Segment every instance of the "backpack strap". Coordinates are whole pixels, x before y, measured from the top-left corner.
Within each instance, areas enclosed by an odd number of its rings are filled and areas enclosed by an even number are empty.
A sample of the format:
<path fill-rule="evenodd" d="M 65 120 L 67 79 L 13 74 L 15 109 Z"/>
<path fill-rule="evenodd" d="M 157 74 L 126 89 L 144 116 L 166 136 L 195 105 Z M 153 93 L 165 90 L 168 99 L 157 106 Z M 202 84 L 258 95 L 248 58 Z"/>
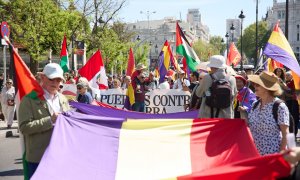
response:
<path fill-rule="evenodd" d="M 278 108 L 280 104 L 280 103 L 284 102 L 281 100 L 276 100 L 273 105 L 272 109 L 272 113 L 274 118 L 276 122 L 277 124 L 278 122 Z"/>
<path fill-rule="evenodd" d="M 260 99 L 255 102 L 254 103 L 252 107 L 252 110 L 255 110 L 261 101 Z"/>

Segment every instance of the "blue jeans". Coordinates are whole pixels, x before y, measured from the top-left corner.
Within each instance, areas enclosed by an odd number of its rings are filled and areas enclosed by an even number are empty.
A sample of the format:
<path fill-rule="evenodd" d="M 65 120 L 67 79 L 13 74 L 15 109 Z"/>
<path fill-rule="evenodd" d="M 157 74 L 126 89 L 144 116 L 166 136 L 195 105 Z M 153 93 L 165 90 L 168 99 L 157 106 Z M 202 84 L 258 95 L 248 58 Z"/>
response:
<path fill-rule="evenodd" d="M 145 102 L 135 102 L 132 107 L 133 111 L 140 112 L 145 112 Z"/>
<path fill-rule="evenodd" d="M 36 170 L 39 164 L 40 163 L 35 163 L 27 162 L 28 169 L 28 173 L 29 179 L 32 177 Z"/>

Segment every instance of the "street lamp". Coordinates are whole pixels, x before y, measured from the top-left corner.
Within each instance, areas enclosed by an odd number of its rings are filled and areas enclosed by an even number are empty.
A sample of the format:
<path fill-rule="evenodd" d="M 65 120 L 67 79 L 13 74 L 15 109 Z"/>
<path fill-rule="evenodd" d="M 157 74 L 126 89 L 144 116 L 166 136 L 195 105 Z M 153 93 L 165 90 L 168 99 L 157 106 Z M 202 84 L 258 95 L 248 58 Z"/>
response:
<path fill-rule="evenodd" d="M 229 45 L 228 44 L 229 40 L 228 42 L 229 37 L 229 33 L 227 31 L 225 36 L 226 38 L 226 44 L 227 56 L 228 58 L 228 52 L 229 54 L 228 50 L 229 52 Z"/>
<path fill-rule="evenodd" d="M 150 23 L 149 25 L 150 16 L 151 14 L 155 14 L 157 12 L 155 11 L 151 11 L 153 12 L 148 11 L 146 12 L 140 11 L 140 14 L 146 14 L 148 23 L 148 28 L 149 34 L 150 36 Z"/>
<path fill-rule="evenodd" d="M 230 30 L 232 37 L 231 41 L 234 42 L 234 34 L 235 28 L 232 22 L 232 26 L 231 24 Z"/>
<path fill-rule="evenodd" d="M 245 14 L 244 16 L 242 9 L 241 12 L 239 16 L 239 17 L 241 20 L 241 72 L 243 69 L 243 40 L 242 38 L 243 34 L 242 36 L 243 28 L 243 19 L 245 18 Z"/>

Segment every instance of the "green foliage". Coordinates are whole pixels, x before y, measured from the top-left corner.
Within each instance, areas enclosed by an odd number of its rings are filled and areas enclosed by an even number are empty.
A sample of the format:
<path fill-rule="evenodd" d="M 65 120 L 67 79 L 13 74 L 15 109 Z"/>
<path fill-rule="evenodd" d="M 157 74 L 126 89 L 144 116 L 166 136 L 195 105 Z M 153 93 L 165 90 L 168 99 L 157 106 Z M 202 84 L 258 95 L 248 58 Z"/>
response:
<path fill-rule="evenodd" d="M 6 18 L 9 24 L 12 32 L 12 37 L 14 41 L 21 43 L 25 47 L 29 54 L 31 58 L 36 61 L 41 61 L 47 59 L 47 55 L 50 49 L 52 49 L 53 53 L 56 54 L 60 53 L 61 42 L 65 33 L 69 38 L 72 31 L 71 32 L 71 27 L 78 23 L 82 16 L 77 12 L 66 11 L 61 9 L 57 6 L 53 0 L 39 0 L 31 1 L 19 0 L 9 1 L 5 13 L 9 12 L 9 16 L 4 17 Z"/>
<path fill-rule="evenodd" d="M 225 47 L 225 46 L 221 41 L 222 38 L 219 36 L 213 36 L 210 41 L 210 43 L 207 43 L 201 40 L 198 41 L 194 43 L 193 48 L 200 59 L 202 61 L 206 61 L 208 60 L 210 56 L 218 54 L 223 54 Z"/>
<path fill-rule="evenodd" d="M 256 25 L 257 24 L 253 23 L 244 30 L 243 35 L 243 55 L 245 52 L 246 57 L 255 59 L 256 57 L 256 51 L 255 53 L 256 47 Z M 267 26 L 267 22 L 263 21 L 260 21 L 258 24 L 258 51 L 259 49 L 264 47 L 270 35 L 271 31 L 268 30 Z M 240 38 L 237 45 L 237 47 L 240 51 Z"/>

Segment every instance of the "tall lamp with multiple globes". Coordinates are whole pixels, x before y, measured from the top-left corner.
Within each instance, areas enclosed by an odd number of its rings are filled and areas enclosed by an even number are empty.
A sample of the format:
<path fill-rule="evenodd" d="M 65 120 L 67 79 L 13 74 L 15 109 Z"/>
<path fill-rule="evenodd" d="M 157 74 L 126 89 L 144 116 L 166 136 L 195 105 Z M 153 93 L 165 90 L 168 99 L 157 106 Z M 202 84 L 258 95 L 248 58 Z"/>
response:
<path fill-rule="evenodd" d="M 228 53 L 229 49 L 229 43 L 228 45 L 229 41 L 229 34 L 227 31 L 225 35 L 226 41 L 226 45 L 227 55 L 228 57 L 228 55 L 229 51 Z"/>
<path fill-rule="evenodd" d="M 238 16 L 241 20 L 241 59 L 240 63 L 241 63 L 240 69 L 243 70 L 243 37 L 242 39 L 243 35 L 243 20 L 245 17 L 244 13 L 243 15 L 243 10 L 241 10 L 241 12 L 239 16 Z"/>
<path fill-rule="evenodd" d="M 230 28 L 231 36 L 231 41 L 234 42 L 234 34 L 235 28 L 233 24 L 233 22 Z"/>

